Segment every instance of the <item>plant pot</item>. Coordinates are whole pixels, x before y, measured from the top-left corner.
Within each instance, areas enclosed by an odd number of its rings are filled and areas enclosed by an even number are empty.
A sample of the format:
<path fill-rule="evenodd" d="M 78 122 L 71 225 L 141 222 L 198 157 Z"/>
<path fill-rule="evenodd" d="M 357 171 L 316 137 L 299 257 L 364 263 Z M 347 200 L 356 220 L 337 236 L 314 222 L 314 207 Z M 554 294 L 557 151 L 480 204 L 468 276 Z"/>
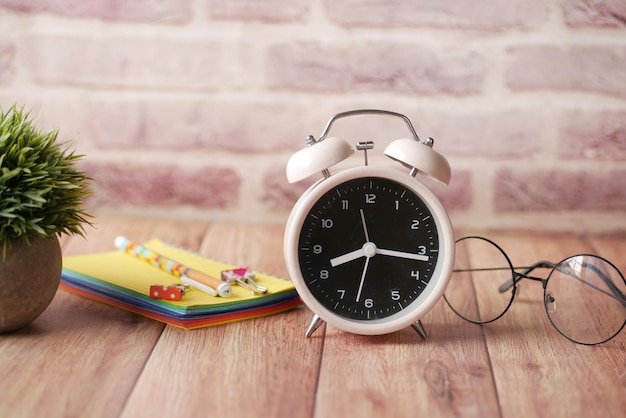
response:
<path fill-rule="evenodd" d="M 47 239 L 40 237 L 31 237 L 28 241 L 24 239 L 13 240 L 7 249 L 5 258 L 0 255 L 0 332 L 6 332 L 16 330 L 27 325 L 37 318 L 48 306 L 56 293 L 60 282 L 62 266 L 62 254 L 57 236 L 51 239 Z"/>

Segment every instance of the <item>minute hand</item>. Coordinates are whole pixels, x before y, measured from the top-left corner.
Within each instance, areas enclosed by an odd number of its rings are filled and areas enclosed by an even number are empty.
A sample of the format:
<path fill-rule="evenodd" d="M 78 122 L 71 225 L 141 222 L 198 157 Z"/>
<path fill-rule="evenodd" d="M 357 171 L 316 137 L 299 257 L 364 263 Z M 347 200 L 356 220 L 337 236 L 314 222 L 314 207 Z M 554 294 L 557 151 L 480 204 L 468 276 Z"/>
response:
<path fill-rule="evenodd" d="M 376 254 L 384 255 L 389 256 L 415 260 L 422 261 L 428 261 L 429 257 L 425 255 L 411 253 L 392 250 L 376 248 Z"/>

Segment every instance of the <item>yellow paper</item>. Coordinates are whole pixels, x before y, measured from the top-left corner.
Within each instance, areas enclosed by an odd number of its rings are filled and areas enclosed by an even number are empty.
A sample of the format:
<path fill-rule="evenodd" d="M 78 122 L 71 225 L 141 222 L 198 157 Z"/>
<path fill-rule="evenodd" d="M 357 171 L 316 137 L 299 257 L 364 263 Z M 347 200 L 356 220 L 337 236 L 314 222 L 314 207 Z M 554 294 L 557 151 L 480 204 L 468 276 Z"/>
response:
<path fill-rule="evenodd" d="M 156 284 L 160 285 L 183 284 L 178 278 L 140 259 L 119 250 L 114 251 L 95 254 L 68 256 L 63 258 L 63 268 L 84 275 L 148 296 L 150 285 Z M 193 288 L 188 290 L 181 301 L 163 301 L 178 307 L 215 306 L 242 302 L 252 299 L 266 297 L 294 289 L 293 284 L 289 281 L 264 273 L 254 272 L 254 280 L 257 284 L 268 288 L 269 292 L 264 295 L 252 295 L 250 291 L 238 285 L 232 285 L 232 296 L 227 298 L 212 296 Z M 157 239 L 153 239 L 141 245 L 155 252 L 172 259 L 192 269 L 197 270 L 220 279 L 222 270 L 228 270 L 240 267 L 206 258 L 186 250 L 168 245 Z"/>

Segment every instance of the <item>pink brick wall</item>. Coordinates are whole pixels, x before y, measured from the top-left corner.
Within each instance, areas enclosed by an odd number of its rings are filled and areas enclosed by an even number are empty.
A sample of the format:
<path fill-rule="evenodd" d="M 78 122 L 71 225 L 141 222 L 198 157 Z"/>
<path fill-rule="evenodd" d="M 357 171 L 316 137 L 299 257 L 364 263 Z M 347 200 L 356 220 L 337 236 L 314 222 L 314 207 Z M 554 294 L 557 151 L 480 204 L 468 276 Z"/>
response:
<path fill-rule="evenodd" d="M 0 0 L 0 108 L 16 103 L 33 109 L 44 129 L 56 127 L 85 155 L 83 166 L 94 179 L 90 206 L 97 212 L 118 212 L 229 221 L 283 223 L 299 194 L 312 180 L 290 186 L 284 175 L 285 162 L 293 152 L 303 147 L 306 135 L 319 136 L 329 117 L 341 111 L 359 108 L 383 108 L 408 115 L 421 137 L 435 137 L 435 148 L 449 158 L 454 174 L 448 188 L 426 181 L 442 199 L 456 227 L 606 232 L 626 231 L 626 1 L 620 0 L 478 0 L 470 3 L 458 0 L 311 0 L 158 0 Z M 374 140 L 377 148 L 370 153 L 373 163 L 395 165 L 381 155 L 386 143 L 409 134 L 400 120 L 372 116 L 338 120 L 331 132 L 349 141 Z M 347 164 L 362 164 L 359 156 Z"/>

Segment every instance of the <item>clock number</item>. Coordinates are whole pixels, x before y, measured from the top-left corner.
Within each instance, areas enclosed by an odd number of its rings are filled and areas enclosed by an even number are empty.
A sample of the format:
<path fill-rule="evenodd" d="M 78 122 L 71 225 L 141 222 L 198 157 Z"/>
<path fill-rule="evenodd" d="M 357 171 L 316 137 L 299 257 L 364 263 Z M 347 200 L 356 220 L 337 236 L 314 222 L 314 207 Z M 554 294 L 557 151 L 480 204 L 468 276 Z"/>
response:
<path fill-rule="evenodd" d="M 398 290 L 391 290 L 391 299 L 395 301 L 401 300 L 400 299 L 400 291 Z"/>
<path fill-rule="evenodd" d="M 418 281 L 420 280 L 420 274 L 419 270 L 414 270 L 412 271 L 411 272 L 411 277 Z"/>
<path fill-rule="evenodd" d="M 418 219 L 414 219 L 412 220 L 411 229 L 415 230 L 419 229 L 419 225 L 420 221 Z"/>
<path fill-rule="evenodd" d="M 332 219 L 321 219 L 321 223 L 322 229 L 329 229 L 333 227 L 333 223 L 334 224 Z"/>
<path fill-rule="evenodd" d="M 320 273 L 320 279 L 321 279 L 325 280 L 329 278 L 329 271 L 327 270 L 321 270 Z"/>
<path fill-rule="evenodd" d="M 342 209 L 345 210 L 349 209 L 349 201 L 347 200 L 343 200 L 341 201 L 342 203 Z"/>
<path fill-rule="evenodd" d="M 322 246 L 318 244 L 313 246 L 313 253 L 317 255 L 322 253 Z"/>
<path fill-rule="evenodd" d="M 395 200 L 395 209 L 396 211 L 399 210 L 399 201 L 397 200 Z"/>
<path fill-rule="evenodd" d="M 366 308 L 372 308 L 374 306 L 374 302 L 373 299 L 369 298 L 364 300 L 364 304 Z"/>
<path fill-rule="evenodd" d="M 418 255 L 426 255 L 426 246 L 422 245 L 418 246 Z"/>
<path fill-rule="evenodd" d="M 345 293 L 346 291 L 343 289 L 337 289 L 337 292 L 339 293 L 339 297 L 342 301 L 344 299 Z"/>
<path fill-rule="evenodd" d="M 375 194 L 371 194 L 367 193 L 369 194 L 365 194 L 365 203 L 368 204 L 375 204 L 376 196 Z"/>

